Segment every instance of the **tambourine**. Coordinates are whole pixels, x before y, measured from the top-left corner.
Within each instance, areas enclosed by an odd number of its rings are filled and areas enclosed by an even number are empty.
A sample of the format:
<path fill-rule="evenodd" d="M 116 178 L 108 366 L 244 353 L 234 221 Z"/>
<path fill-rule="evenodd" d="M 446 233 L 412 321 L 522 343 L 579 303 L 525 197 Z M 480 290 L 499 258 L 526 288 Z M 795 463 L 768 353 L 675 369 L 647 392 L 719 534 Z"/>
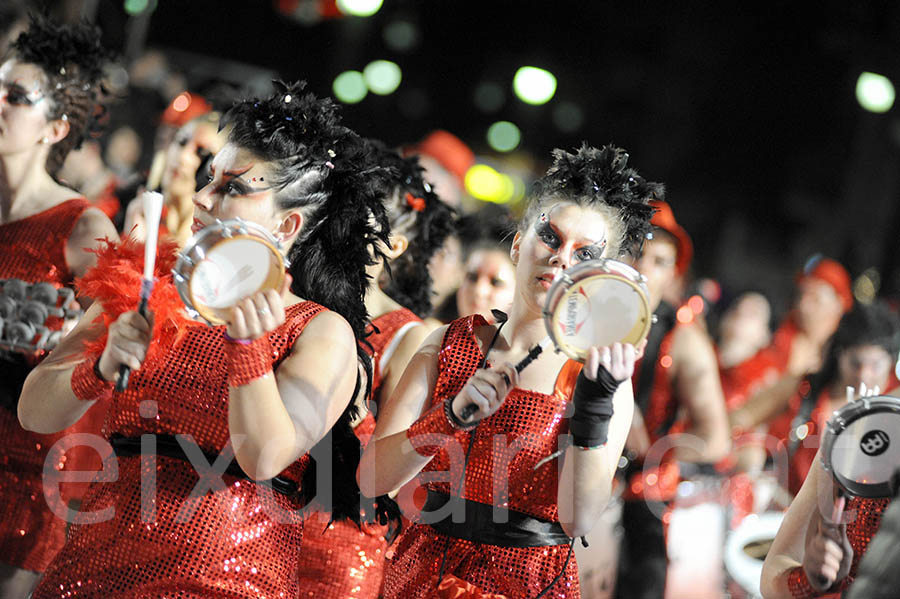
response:
<path fill-rule="evenodd" d="M 869 498 L 892 497 L 891 480 L 900 465 L 900 399 L 888 396 L 862 397 L 836 410 L 826 426 L 821 447 L 821 458 L 824 469 L 832 474 L 837 483 L 852 495 Z"/>
<path fill-rule="evenodd" d="M 636 345 L 646 338 L 653 321 L 644 277 L 633 268 L 615 260 L 601 258 L 580 263 L 557 276 L 549 288 L 543 311 L 544 320 L 548 336 L 539 344 L 532 347 L 524 358 L 514 366 L 519 373 L 543 352 L 550 343 L 572 359 L 584 362 L 591 346 L 606 346 L 618 342 Z M 464 407 L 460 415 L 463 420 L 468 420 L 478 409 L 474 403 Z"/>
<path fill-rule="evenodd" d="M 280 244 L 266 229 L 255 223 L 238 219 L 223 221 L 217 221 L 194 234 L 179 254 L 173 273 L 175 285 L 182 299 L 187 307 L 213 325 L 224 324 L 229 311 L 241 300 L 258 292 L 270 289 L 281 290 L 288 264 L 280 249 Z"/>
<path fill-rule="evenodd" d="M 575 360 L 584 361 L 589 347 L 610 345 L 616 342 L 629 343 L 636 346 L 648 335 L 652 322 L 652 318 L 645 279 L 632 267 L 612 259 L 598 259 L 581 263 L 565 271 L 556 278 L 549 289 L 543 313 L 547 332 L 556 348 Z"/>

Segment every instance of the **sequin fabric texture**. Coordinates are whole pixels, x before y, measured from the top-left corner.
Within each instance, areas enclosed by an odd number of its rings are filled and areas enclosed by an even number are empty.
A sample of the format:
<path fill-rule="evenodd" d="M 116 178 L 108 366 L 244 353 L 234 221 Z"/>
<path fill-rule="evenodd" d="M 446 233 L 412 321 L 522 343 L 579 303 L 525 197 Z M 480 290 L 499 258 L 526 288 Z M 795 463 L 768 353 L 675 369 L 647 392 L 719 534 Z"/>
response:
<path fill-rule="evenodd" d="M 117 472 L 108 464 L 85 496 L 81 510 L 103 521 L 72 525 L 66 545 L 49 568 L 34 595 L 35 599 L 66 598 L 127 599 L 173 598 L 294 598 L 298 596 L 297 559 L 303 528 L 299 499 L 286 497 L 249 480 L 222 475 L 223 486 L 206 493 L 193 493 L 199 477 L 192 464 L 178 458 L 137 456 L 119 458 Z M 128 390 L 112 396 L 103 434 L 133 437 L 154 433 L 189 435 L 199 447 L 217 454 L 229 444 L 227 368 L 222 328 L 192 323 L 172 348 L 149 357 L 140 370 L 132 372 Z M 268 335 L 273 369 L 285 358 L 307 323 L 324 308 L 309 301 L 286 308 L 286 323 Z M 309 457 L 305 456 L 280 474 L 299 483 Z M 214 473 L 203 479 L 215 483 Z"/>
<path fill-rule="evenodd" d="M 343 521 L 329 523 L 330 515 L 315 511 L 306 522 L 302 550 L 300 554 L 300 597 L 322 599 L 377 598 L 383 581 L 387 544 L 385 538 L 387 526 L 364 523 L 360 529 L 353 522 Z M 402 309 L 382 315 L 372 321 L 378 331 L 366 338 L 372 348 L 362 344 L 373 360 L 373 396 L 377 397 L 383 379 L 379 366 L 381 356 L 398 331 L 408 323 L 421 321 L 410 310 Z M 364 446 L 374 432 L 375 420 L 370 411 L 354 430 Z"/>
<path fill-rule="evenodd" d="M 871 499 L 855 497 L 848 500 L 845 510 L 845 515 L 855 511 L 855 519 L 846 526 L 847 536 L 854 553 L 849 574 L 840 587 L 841 591 L 851 585 L 856 576 L 860 561 L 864 555 L 872 539 L 878 531 L 883 513 L 890 503 L 890 499 Z"/>
<path fill-rule="evenodd" d="M 80 447 L 63 451 L 57 447 L 51 451 L 55 443 L 70 433 L 98 432 L 104 406 L 97 404 L 73 427 L 52 435 L 41 435 L 23 430 L 18 421 L 14 406 L 25 378 L 10 377 L 4 358 L 0 355 L 0 368 L 6 372 L 0 379 L 3 395 L 9 398 L 9 405 L 0 409 L 0 496 L 0 561 L 27 570 L 42 572 L 64 544 L 66 523 L 51 510 L 45 498 L 42 477 L 45 462 L 52 471 L 97 470 L 100 466 L 100 456 L 90 448 Z M 72 199 L 29 217 L 0 226 L 0 279 L 16 278 L 29 283 L 48 282 L 58 287 L 71 285 L 72 279 L 65 256 L 65 249 L 73 227 L 82 214 L 90 205 L 84 199 Z M 87 487 L 82 484 L 64 483 L 58 495 L 53 489 L 57 486 L 48 481 L 55 509 L 63 508 L 67 500 L 78 498 Z M 45 323 L 52 329 L 59 329 L 63 324 L 60 319 L 52 318 Z"/>
<path fill-rule="evenodd" d="M 564 415 L 566 398 L 516 388 L 512 390 L 500 410 L 482 422 L 472 434 L 476 436 L 465 476 L 464 497 L 469 500 L 511 509 L 548 521 L 558 521 L 556 459 L 535 468 L 538 463 L 558 449 L 558 436 L 569 430 Z M 386 599 L 434 598 L 443 554 L 448 549 L 445 571 L 476 585 L 484 592 L 502 594 L 510 598 L 534 597 L 562 573 L 561 578 L 544 597 L 559 598 L 580 598 L 576 561 L 574 556 L 562 572 L 569 549 L 568 545 L 522 548 L 505 548 L 446 537 L 425 524 L 414 524 L 403 536 L 386 572 L 384 595 Z M 439 357 L 439 374 L 432 400 L 432 406 L 458 393 L 477 368 L 483 356 L 473 331 L 473 327 L 487 325 L 481 316 L 470 316 L 451 323 L 445 335 Z M 441 450 L 418 477 L 428 488 L 445 493 L 452 492 L 446 476 L 451 467 L 448 450 Z M 466 449 L 458 446 L 453 468 L 458 473 Z M 452 491 L 456 495 L 457 481 Z"/>

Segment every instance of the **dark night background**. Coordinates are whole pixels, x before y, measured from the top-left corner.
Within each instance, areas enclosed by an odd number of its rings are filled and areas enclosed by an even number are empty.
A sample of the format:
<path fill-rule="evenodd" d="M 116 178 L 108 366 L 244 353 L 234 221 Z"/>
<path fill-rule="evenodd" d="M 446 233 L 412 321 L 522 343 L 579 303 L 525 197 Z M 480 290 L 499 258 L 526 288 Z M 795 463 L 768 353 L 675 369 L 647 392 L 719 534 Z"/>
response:
<path fill-rule="evenodd" d="M 394 144 L 414 141 L 438 126 L 454 132 L 485 158 L 492 154 L 485 141 L 486 127 L 500 119 L 513 121 L 523 130 L 520 151 L 534 156 L 540 169 L 552 148 L 613 142 L 629 149 L 633 165 L 649 178 L 667 183 L 670 202 L 697 245 L 693 274 L 720 279 L 727 293 L 750 287 L 764 289 L 782 309 L 789 299 L 791 277 L 816 251 L 843 261 L 854 277 L 872 267 L 882 276 L 881 294 L 892 298 L 900 293 L 900 260 L 897 256 L 900 214 L 896 208 L 899 129 L 896 107 L 885 114 L 867 113 L 856 102 L 854 88 L 861 71 L 872 71 L 900 81 L 900 4 L 891 1 L 794 3 L 710 3 L 590 2 L 473 2 L 385 0 L 380 12 L 369 18 L 348 17 L 305 24 L 287 15 L 298 0 L 160 0 L 154 10 L 136 19 L 125 14 L 121 0 L 95 0 L 97 20 L 113 48 L 141 47 L 134 21 L 145 20 L 147 47 L 165 51 L 196 87 L 211 76 L 239 78 L 234 70 L 251 64 L 288 79 L 305 78 L 316 94 L 330 94 L 333 77 L 347 69 L 361 70 L 370 60 L 385 58 L 400 64 L 404 76 L 398 91 L 388 96 L 369 95 L 359 104 L 344 106 L 345 121 L 361 133 Z M 546 106 L 526 106 L 511 93 L 512 76 L 520 65 L 541 66 L 558 78 L 557 94 Z M 393 50 L 385 43 L 384 29 L 399 19 L 416 25 L 418 43 L 406 53 Z M 477 85 L 484 82 L 498 83 L 506 99 L 495 112 L 483 112 L 472 101 Z M 584 123 L 574 132 L 560 132 L 552 117 L 555 105 L 572 102 L 584 112 Z"/>

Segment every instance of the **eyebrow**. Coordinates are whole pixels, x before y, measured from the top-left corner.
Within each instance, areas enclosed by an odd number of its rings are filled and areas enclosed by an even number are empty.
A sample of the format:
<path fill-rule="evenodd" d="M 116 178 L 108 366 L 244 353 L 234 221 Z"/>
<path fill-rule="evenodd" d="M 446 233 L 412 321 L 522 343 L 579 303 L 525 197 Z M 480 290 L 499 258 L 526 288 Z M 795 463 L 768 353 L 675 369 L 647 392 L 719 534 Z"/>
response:
<path fill-rule="evenodd" d="M 577 239 L 575 243 L 581 243 L 582 245 L 578 247 L 593 246 L 597 246 L 598 244 L 606 242 L 606 238 L 605 236 L 599 240 L 595 241 L 583 239 Z M 546 223 L 561 240 L 563 237 L 559 230 L 553 223 L 552 219 L 548 215 Z"/>

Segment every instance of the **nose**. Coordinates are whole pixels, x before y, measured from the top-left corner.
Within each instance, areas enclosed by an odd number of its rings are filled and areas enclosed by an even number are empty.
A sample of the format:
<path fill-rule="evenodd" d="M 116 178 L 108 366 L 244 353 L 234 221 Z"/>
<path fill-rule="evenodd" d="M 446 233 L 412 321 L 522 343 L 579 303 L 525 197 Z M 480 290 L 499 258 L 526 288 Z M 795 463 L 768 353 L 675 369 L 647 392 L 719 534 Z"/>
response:
<path fill-rule="evenodd" d="M 211 191 L 211 187 L 212 183 L 209 183 L 194 194 L 192 199 L 195 206 L 201 210 L 207 212 L 211 211 L 213 204 L 213 195 Z"/>
<path fill-rule="evenodd" d="M 475 284 L 474 289 L 474 293 L 475 297 L 481 299 L 485 299 L 489 297 L 492 290 L 490 282 L 486 277 L 479 276 Z"/>
<path fill-rule="evenodd" d="M 571 248 L 564 246 L 551 256 L 549 262 L 551 266 L 560 268 L 564 270 L 571 266 L 572 260 L 572 253 Z"/>

